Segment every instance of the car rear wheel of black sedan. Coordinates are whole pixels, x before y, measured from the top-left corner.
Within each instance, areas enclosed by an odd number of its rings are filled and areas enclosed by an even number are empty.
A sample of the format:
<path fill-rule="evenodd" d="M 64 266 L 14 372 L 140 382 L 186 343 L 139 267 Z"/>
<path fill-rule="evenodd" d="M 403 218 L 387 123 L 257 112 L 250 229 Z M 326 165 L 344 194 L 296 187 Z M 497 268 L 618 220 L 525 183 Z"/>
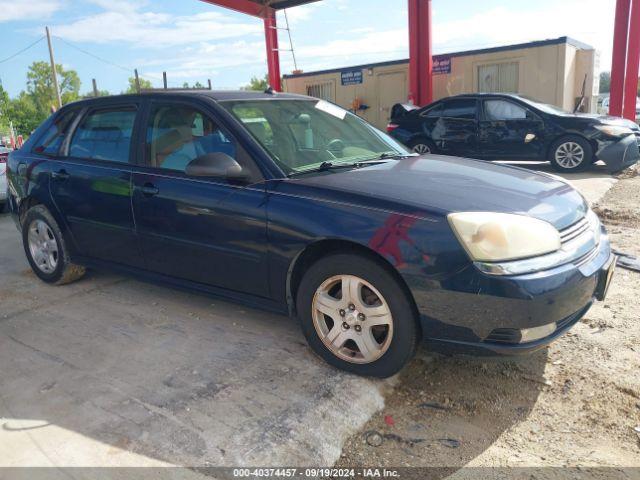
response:
<path fill-rule="evenodd" d="M 22 234 L 24 247 L 27 258 L 34 273 L 44 282 L 59 285 L 70 283 L 82 277 L 85 272 L 84 267 L 70 263 L 69 254 L 61 231 L 57 223 L 45 206 L 37 205 L 27 212 L 22 223 Z"/>
<path fill-rule="evenodd" d="M 587 140 L 579 136 L 565 136 L 553 143 L 550 150 L 549 159 L 553 168 L 560 172 L 576 172 L 585 170 L 593 163 L 593 149 Z"/>
<path fill-rule="evenodd" d="M 349 254 L 334 254 L 315 263 L 306 273 L 299 287 L 297 297 L 297 310 L 303 331 L 310 345 L 317 354 L 333 366 L 360 375 L 385 378 L 397 373 L 412 357 L 416 348 L 419 330 L 414 310 L 408 297 L 393 274 L 375 261 L 364 256 Z"/>
<path fill-rule="evenodd" d="M 424 138 L 417 138 L 408 143 L 409 148 L 415 153 L 422 154 L 420 155 L 436 153 L 436 148 L 434 144 L 431 140 Z"/>

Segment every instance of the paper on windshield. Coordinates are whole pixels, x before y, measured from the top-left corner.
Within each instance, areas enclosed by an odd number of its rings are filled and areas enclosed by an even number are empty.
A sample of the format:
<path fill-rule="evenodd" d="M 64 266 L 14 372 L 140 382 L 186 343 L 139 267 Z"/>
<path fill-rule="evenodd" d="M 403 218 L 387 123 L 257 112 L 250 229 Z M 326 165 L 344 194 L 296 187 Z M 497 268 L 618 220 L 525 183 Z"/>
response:
<path fill-rule="evenodd" d="M 315 105 L 315 109 L 316 108 L 342 120 L 346 117 L 347 111 L 335 105 L 330 103 L 323 100 L 321 100 Z"/>

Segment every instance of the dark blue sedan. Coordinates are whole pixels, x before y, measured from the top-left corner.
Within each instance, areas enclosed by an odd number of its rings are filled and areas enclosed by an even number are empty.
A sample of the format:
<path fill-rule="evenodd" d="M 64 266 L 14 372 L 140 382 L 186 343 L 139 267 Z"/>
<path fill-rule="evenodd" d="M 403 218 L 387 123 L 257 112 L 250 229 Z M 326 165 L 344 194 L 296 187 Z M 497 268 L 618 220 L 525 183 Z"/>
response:
<path fill-rule="evenodd" d="M 418 156 L 349 112 L 329 103 L 308 97 L 270 93 L 189 91 L 154 93 L 87 100 L 67 105 L 45 122 L 8 161 L 9 206 L 22 237 L 27 258 L 36 275 L 47 283 L 64 284 L 82 277 L 86 267 L 115 269 L 149 279 L 176 284 L 297 317 L 312 349 L 334 366 L 363 375 L 385 377 L 398 372 L 410 360 L 421 338 L 442 345 L 507 354 L 533 351 L 551 342 L 579 320 L 595 300 L 604 298 L 615 264 L 605 231 L 580 194 L 562 180 L 525 170 L 454 157 Z"/>

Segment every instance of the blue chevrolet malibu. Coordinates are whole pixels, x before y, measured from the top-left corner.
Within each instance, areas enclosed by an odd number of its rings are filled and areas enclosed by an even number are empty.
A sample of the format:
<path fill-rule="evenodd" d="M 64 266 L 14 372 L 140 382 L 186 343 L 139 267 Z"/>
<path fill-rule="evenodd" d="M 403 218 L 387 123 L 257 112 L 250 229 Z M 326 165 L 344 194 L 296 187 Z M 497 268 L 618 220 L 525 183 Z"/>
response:
<path fill-rule="evenodd" d="M 528 352 L 544 346 L 576 324 L 596 299 L 603 300 L 615 266 L 606 233 L 580 194 L 558 178 L 520 169 L 460 158 L 416 155 L 356 116 L 328 102 L 303 96 L 250 92 L 168 92 L 91 99 L 67 105 L 40 126 L 21 150 L 11 154 L 8 162 L 9 208 L 22 235 L 26 256 L 36 275 L 45 282 L 61 285 L 80 278 L 87 268 L 111 268 L 152 280 L 168 282 L 297 317 L 311 348 L 331 365 L 362 375 L 384 377 L 397 373 L 412 356 L 421 338 L 443 346 L 505 354 Z"/>

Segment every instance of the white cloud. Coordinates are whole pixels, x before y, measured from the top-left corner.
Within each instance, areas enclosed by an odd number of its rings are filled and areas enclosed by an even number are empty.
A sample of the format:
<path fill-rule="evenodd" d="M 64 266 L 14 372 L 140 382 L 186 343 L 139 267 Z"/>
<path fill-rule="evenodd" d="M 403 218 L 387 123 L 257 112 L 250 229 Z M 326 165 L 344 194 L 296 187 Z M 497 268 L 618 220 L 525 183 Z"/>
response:
<path fill-rule="evenodd" d="M 287 17 L 290 25 L 298 24 L 299 23 L 310 19 L 312 15 L 317 9 L 319 4 L 317 3 L 312 3 L 304 5 L 287 9 L 286 10 Z M 278 11 L 278 20 L 279 26 L 285 26 L 284 17 L 283 11 Z"/>
<path fill-rule="evenodd" d="M 505 3 L 504 7 L 496 8 L 458 20 L 440 22 L 435 10 L 433 29 L 434 53 L 460 51 L 568 36 L 592 46 L 601 52 L 601 64 L 603 69 L 609 69 L 611 55 L 615 0 L 564 0 L 555 3 L 553 7 L 544 9 L 520 3 Z M 339 40 L 303 45 L 295 44 L 300 66 L 306 70 L 377 61 L 406 58 L 408 54 L 408 36 L 407 27 L 384 30 L 352 32 L 353 37 L 342 35 Z M 311 21 L 305 24 L 311 27 Z"/>
<path fill-rule="evenodd" d="M 262 25 L 255 21 L 240 22 L 221 12 L 213 11 L 184 16 L 175 16 L 163 13 L 156 13 L 148 11 L 140 11 L 140 5 L 121 0 L 93 0 L 97 5 L 114 7 L 106 11 L 85 17 L 71 23 L 54 26 L 56 35 L 75 42 L 110 43 L 127 43 L 133 47 L 163 47 L 185 45 L 201 42 L 241 37 L 262 32 Z"/>
<path fill-rule="evenodd" d="M 62 5 L 61 1 L 55 0 L 0 0 L 0 22 L 41 19 L 47 18 L 57 11 L 61 9 Z"/>
<path fill-rule="evenodd" d="M 139 61 L 135 63 L 141 66 L 147 75 L 158 78 L 162 78 L 162 71 L 153 69 L 160 68 L 168 72 L 169 84 L 179 84 L 186 80 L 198 80 L 204 83 L 205 79 L 217 76 L 223 73 L 225 69 L 257 65 L 264 65 L 266 60 L 266 50 L 262 41 L 250 42 L 241 40 L 236 42 L 218 43 L 202 43 L 196 46 L 191 46 L 183 49 L 176 55 L 171 58 L 158 58 Z"/>

